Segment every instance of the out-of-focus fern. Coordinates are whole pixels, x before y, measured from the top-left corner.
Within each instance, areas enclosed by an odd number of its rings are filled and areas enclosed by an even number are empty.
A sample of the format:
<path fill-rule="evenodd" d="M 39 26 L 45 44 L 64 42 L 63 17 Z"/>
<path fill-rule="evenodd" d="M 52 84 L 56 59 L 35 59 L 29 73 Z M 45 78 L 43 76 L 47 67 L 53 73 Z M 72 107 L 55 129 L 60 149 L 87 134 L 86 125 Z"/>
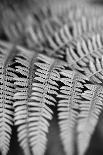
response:
<path fill-rule="evenodd" d="M 73 42 L 69 44 L 67 48 L 66 46 L 66 55 L 67 61 L 70 66 L 75 68 L 76 69 L 80 70 L 84 70 L 84 66 L 85 67 L 89 68 L 87 66 L 91 59 L 92 60 L 96 58 L 97 58 L 97 59 L 102 57 L 103 53 L 102 49 L 103 47 L 103 39 L 101 34 L 98 33 L 94 34 L 96 33 L 92 34 L 90 35 L 92 36 L 86 36 L 82 38 L 80 38 L 80 39 Z M 102 67 L 98 68 L 100 67 L 97 68 L 99 69 Z"/>
<path fill-rule="evenodd" d="M 85 68 L 84 69 L 86 75 L 89 79 L 90 81 L 97 84 L 98 83 L 102 83 L 103 79 L 103 56 L 100 57 L 102 58 L 97 58 L 90 60 L 87 67 Z"/>

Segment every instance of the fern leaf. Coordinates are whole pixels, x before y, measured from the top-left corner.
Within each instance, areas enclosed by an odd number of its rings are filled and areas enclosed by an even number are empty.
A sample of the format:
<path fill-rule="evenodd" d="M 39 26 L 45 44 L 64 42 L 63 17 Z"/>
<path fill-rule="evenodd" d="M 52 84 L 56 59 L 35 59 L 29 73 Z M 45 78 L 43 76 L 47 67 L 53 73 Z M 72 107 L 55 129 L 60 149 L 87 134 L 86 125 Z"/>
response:
<path fill-rule="evenodd" d="M 65 151 L 67 155 L 73 155 L 75 150 L 76 131 L 76 129 L 77 121 L 79 109 L 79 105 L 81 102 L 81 96 L 83 85 L 85 82 L 86 77 L 82 76 L 82 75 L 77 73 L 77 72 L 70 70 L 65 70 L 61 72 L 61 75 L 65 77 L 61 78 L 61 83 L 62 81 L 64 85 L 60 88 L 60 94 L 57 96 L 60 98 L 59 101 L 58 109 L 59 111 L 59 124 L 61 133 L 61 137 L 64 147 Z"/>
<path fill-rule="evenodd" d="M 52 38 L 50 37 L 49 36 L 48 41 L 50 48 L 51 48 L 56 51 L 60 49 L 61 47 L 72 39 L 72 36 L 69 29 L 69 25 L 65 24 L 59 31 L 60 32 L 56 32 Z"/>
<path fill-rule="evenodd" d="M 99 85 L 85 84 L 87 85 L 85 85 L 88 90 L 85 90 L 82 94 L 83 99 L 81 104 L 80 105 L 80 109 L 79 120 L 77 128 L 78 134 L 78 147 L 79 155 L 84 155 L 84 154 L 86 151 L 88 149 L 91 137 L 94 131 L 98 121 L 100 113 L 101 113 L 103 106 L 103 87 Z"/>
<path fill-rule="evenodd" d="M 31 86 L 33 71 L 33 65 L 34 54 L 36 58 L 36 56 L 35 52 L 30 51 L 22 47 L 17 47 L 18 52 L 19 51 L 16 57 L 16 61 L 18 65 L 16 65 L 16 71 L 18 75 L 19 76 L 15 77 L 16 92 L 14 96 L 15 102 L 14 101 L 15 118 L 14 116 L 15 124 L 19 127 L 17 128 L 18 134 L 18 140 L 20 143 L 20 145 L 24 151 L 24 153 L 25 155 L 29 155 L 30 154 L 29 145 L 29 137 L 28 139 L 29 131 L 28 121 L 29 117 L 28 104 L 29 97 L 31 90 Z"/>
<path fill-rule="evenodd" d="M 14 68 L 12 67 L 14 55 L 15 55 L 15 51 L 13 49 L 13 45 L 10 43 L 2 41 L 0 41 L 0 151 L 2 155 L 7 155 L 7 154 L 9 150 L 11 136 L 12 132 L 13 120 L 13 114 L 14 116 L 13 109 L 13 96 L 15 92 L 14 82 L 15 72 Z"/>
<path fill-rule="evenodd" d="M 49 36 L 48 40 L 49 44 L 52 49 L 56 51 L 63 47 L 71 41 L 84 35 L 85 33 L 87 36 L 87 32 L 88 34 L 94 31 L 98 31 L 96 30 L 100 31 L 97 29 L 101 29 L 103 25 L 102 24 L 102 20 L 103 20 L 101 16 L 98 20 L 97 22 L 97 18 L 89 19 L 85 17 L 81 17 L 81 19 L 74 21 L 69 22 L 71 23 L 67 22 L 66 22 L 58 32 L 57 31 L 51 39 Z"/>
<path fill-rule="evenodd" d="M 68 19 L 66 23 L 63 23 L 63 26 L 51 36 L 52 35 L 46 35 L 48 36 L 47 38 L 47 42 L 46 40 L 47 44 L 46 47 L 44 47 L 47 52 L 47 54 L 55 55 L 55 56 L 59 54 L 59 55 L 63 55 L 63 53 L 61 53 L 61 49 L 66 48 L 66 44 L 68 46 L 70 46 L 70 44 L 75 42 L 76 39 L 78 41 L 79 38 L 80 42 L 78 44 L 80 43 L 81 45 L 81 38 L 85 37 L 85 36 L 87 37 L 89 35 L 93 35 L 94 31 L 96 33 L 98 32 L 100 34 L 102 30 L 103 24 L 102 26 L 102 22 L 103 18 L 100 16 L 99 20 L 97 17 L 93 18 L 89 18 L 89 19 L 86 17 L 82 17 L 81 15 L 81 18 L 73 21 L 72 20 L 68 21 Z M 99 37 L 94 36 L 92 36 L 92 41 L 94 38 L 96 42 L 98 38 Z M 92 45 L 96 46 L 97 44 L 95 41 L 96 45 L 94 44 Z M 89 43 L 87 41 L 88 38 L 86 40 L 87 44 Z M 87 46 L 89 45 L 87 45 L 85 45 Z"/>
<path fill-rule="evenodd" d="M 44 154 L 46 147 L 47 140 L 46 135 L 46 133 L 48 133 L 49 122 L 52 118 L 53 111 L 51 110 L 51 106 L 53 106 L 56 101 L 54 97 L 55 95 L 56 97 L 58 89 L 58 85 L 57 83 L 60 79 L 59 71 L 63 68 L 63 62 L 60 62 L 60 64 L 57 60 L 35 53 L 36 52 L 31 52 L 21 47 L 18 47 L 19 52 L 16 58 L 16 62 L 20 65 L 16 66 L 16 70 L 19 76 L 15 78 L 16 82 L 15 81 L 16 87 L 16 92 L 14 96 L 15 101 L 14 105 L 15 111 L 15 125 L 18 125 L 18 137 L 20 144 L 23 149 L 25 154 L 29 155 L 29 148 L 32 148 L 32 153 L 37 155 L 41 155 Z"/>
<path fill-rule="evenodd" d="M 58 85 L 57 83 L 60 79 L 59 70 L 60 72 L 63 67 L 63 62 L 58 62 L 57 60 L 53 59 L 50 58 L 43 55 L 39 55 L 38 60 L 35 64 L 37 67 L 33 83 L 32 91 L 29 103 L 29 110 L 32 112 L 29 114 L 30 130 L 29 128 L 30 134 L 30 146 L 31 144 L 33 154 L 39 155 L 43 155 L 45 151 L 47 142 L 47 138 L 46 135 L 48 132 L 49 122 L 52 118 L 53 113 L 52 108 L 52 106 L 54 106 L 56 101 L 54 97 L 55 96 L 57 95 Z"/>

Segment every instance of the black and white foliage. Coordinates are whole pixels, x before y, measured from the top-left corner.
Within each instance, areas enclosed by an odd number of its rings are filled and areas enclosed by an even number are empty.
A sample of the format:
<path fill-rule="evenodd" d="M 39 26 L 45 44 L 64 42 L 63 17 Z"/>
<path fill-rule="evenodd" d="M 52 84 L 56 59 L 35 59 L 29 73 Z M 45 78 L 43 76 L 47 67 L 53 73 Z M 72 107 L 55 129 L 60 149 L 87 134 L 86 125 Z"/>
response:
<path fill-rule="evenodd" d="M 23 1 L 20 7 L 19 1 L 15 3 L 12 0 L 8 2 L 5 0 L 2 4 L 0 1 L 0 13 L 1 17 L 0 32 L 0 153 L 3 155 L 7 155 L 10 148 L 11 139 L 13 126 L 16 126 L 18 141 L 24 155 L 44 155 L 47 149 L 49 128 L 56 109 L 57 107 L 57 112 L 60 137 L 64 151 L 66 155 L 85 155 L 90 145 L 91 139 L 96 127 L 103 109 L 103 8 L 100 6 L 92 6 L 89 1 L 81 0 L 78 1 L 74 0 L 67 0 L 61 1 L 43 0 L 42 4 L 34 0 L 27 1 Z"/>

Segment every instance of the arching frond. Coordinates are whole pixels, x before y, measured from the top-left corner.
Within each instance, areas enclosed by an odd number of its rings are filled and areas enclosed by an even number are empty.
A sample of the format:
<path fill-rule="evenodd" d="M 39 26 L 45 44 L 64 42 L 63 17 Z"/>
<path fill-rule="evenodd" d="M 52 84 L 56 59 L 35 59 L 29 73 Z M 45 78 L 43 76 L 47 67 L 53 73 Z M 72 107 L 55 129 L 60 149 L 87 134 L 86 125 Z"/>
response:
<path fill-rule="evenodd" d="M 58 58 L 60 54 L 63 58 L 63 53 L 60 51 L 63 51 L 62 49 L 65 49 L 67 48 L 65 47 L 70 47 L 70 45 L 75 43 L 76 41 L 76 46 L 80 45 L 82 49 L 82 39 L 85 43 L 85 46 L 88 47 L 88 44 L 94 44 L 90 46 L 96 46 L 98 42 L 95 41 L 101 41 L 97 39 L 101 39 L 101 36 L 98 35 L 101 35 L 102 31 L 103 24 L 102 23 L 103 19 L 101 16 L 99 19 L 95 17 L 93 18 L 89 18 L 89 19 L 85 17 L 81 17 L 80 19 L 72 21 L 70 20 L 63 24 L 62 27 L 60 27 L 58 31 L 54 32 L 54 34 L 52 36 L 48 34 L 47 35 L 47 39 L 46 44 L 47 44 L 44 48 L 47 52 L 47 54 L 51 55 L 56 57 L 57 54 Z M 67 53 L 67 61 L 69 61 L 68 58 L 69 57 Z M 65 50 L 64 50 L 64 54 L 65 52 Z M 78 51 L 77 51 L 78 53 L 80 52 Z M 100 48 L 99 46 L 98 49 Z M 79 42 L 78 40 L 79 38 Z M 76 48 L 78 48 L 77 46 Z M 95 50 L 94 48 L 93 50 Z M 71 59 L 70 57 L 69 59 Z"/>
<path fill-rule="evenodd" d="M 81 102 L 81 95 L 83 87 L 83 83 L 85 83 L 86 76 L 85 78 L 83 75 L 71 70 L 65 70 L 61 72 L 61 75 L 65 77 L 61 78 L 61 83 L 62 81 L 63 85 L 60 89 L 60 94 L 58 95 L 59 99 L 58 109 L 59 111 L 59 125 L 60 127 L 61 137 L 64 147 L 65 151 L 67 155 L 74 155 L 75 151 L 76 137 L 76 129 L 77 121 L 79 110 L 79 105 Z"/>
<path fill-rule="evenodd" d="M 87 85 L 85 85 L 88 90 L 85 90 L 83 94 L 82 95 L 83 99 L 81 104 L 80 105 L 80 109 L 79 120 L 77 128 L 78 134 L 78 139 L 77 143 L 78 145 L 78 149 L 79 155 L 84 155 L 89 146 L 91 137 L 94 131 L 98 121 L 99 117 L 100 114 L 103 108 L 103 87 L 99 85 L 85 84 Z"/>
<path fill-rule="evenodd" d="M 55 32 L 53 37 L 51 39 L 51 35 L 49 38 L 48 36 L 48 42 L 51 48 L 56 51 L 58 50 L 73 40 L 82 36 L 85 34 L 87 37 L 87 33 L 88 34 L 92 32 L 96 32 L 99 31 L 100 28 L 100 31 L 103 26 L 102 22 L 103 20 L 103 19 L 101 16 L 97 21 L 97 18 L 95 17 L 89 19 L 85 17 L 81 17 L 80 19 L 73 21 L 67 21 L 62 27 L 59 31 Z"/>

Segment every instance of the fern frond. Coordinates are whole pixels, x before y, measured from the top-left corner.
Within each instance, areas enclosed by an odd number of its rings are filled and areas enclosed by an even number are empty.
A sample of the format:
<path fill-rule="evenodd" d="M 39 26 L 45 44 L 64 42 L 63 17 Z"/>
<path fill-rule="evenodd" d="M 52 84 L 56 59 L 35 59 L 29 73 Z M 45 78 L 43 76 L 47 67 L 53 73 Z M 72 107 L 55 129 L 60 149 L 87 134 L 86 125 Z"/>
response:
<path fill-rule="evenodd" d="M 88 148 L 89 146 L 90 140 L 93 133 L 97 124 L 99 117 L 100 114 L 103 108 L 103 87 L 99 85 L 85 84 L 87 85 L 85 85 L 88 90 L 85 90 L 82 94 L 83 99 L 81 104 L 80 105 L 80 111 L 78 124 L 77 128 L 78 134 L 78 140 L 77 145 L 78 143 L 78 149 L 79 155 L 84 155 L 84 154 Z"/>
<path fill-rule="evenodd" d="M 79 70 L 83 70 L 84 66 L 85 68 L 91 59 L 92 61 L 92 59 L 98 57 L 96 58 L 101 58 L 101 57 L 103 54 L 102 50 L 103 46 L 103 39 L 101 35 L 97 33 L 95 34 L 94 34 L 89 37 L 87 36 L 86 38 L 82 38 L 78 41 L 74 42 L 74 45 L 72 45 L 72 44 L 67 47 L 66 50 L 67 61 L 69 65 L 70 66 L 74 67 L 74 68 Z"/>
<path fill-rule="evenodd" d="M 70 25 L 68 24 L 67 24 L 63 25 L 63 27 L 57 32 L 55 32 L 53 36 L 52 35 L 52 39 L 50 35 L 50 37 L 48 37 L 48 41 L 50 48 L 54 50 L 55 51 L 59 50 L 61 47 L 62 47 L 68 42 L 72 39 L 72 35 L 69 28 L 70 28 Z"/>
<path fill-rule="evenodd" d="M 69 20 L 65 23 L 64 24 L 59 31 L 56 31 L 56 34 L 55 32 L 52 38 L 49 37 L 48 40 L 49 45 L 52 49 L 56 51 L 63 47 L 71 41 L 84 35 L 85 33 L 87 36 L 87 32 L 88 34 L 94 31 L 95 32 L 96 32 L 102 29 L 103 25 L 102 23 L 103 19 L 101 16 L 98 20 L 96 17 L 94 17 L 89 19 L 85 17 L 81 17 L 80 19 L 73 21 L 69 21 Z"/>
<path fill-rule="evenodd" d="M 16 62 L 20 65 L 16 66 L 16 70 L 19 76 L 15 78 L 16 82 L 15 81 L 16 87 L 16 92 L 14 96 L 15 101 L 14 105 L 15 111 L 15 125 L 18 125 L 18 137 L 20 144 L 23 149 L 25 154 L 29 155 L 29 148 L 31 148 L 34 155 L 43 155 L 45 151 L 47 142 L 46 133 L 48 133 L 49 122 L 52 118 L 53 110 L 52 112 L 51 106 L 54 106 L 55 101 L 56 102 L 55 98 L 57 94 L 58 89 L 58 85 L 57 83 L 60 79 L 59 71 L 64 68 L 63 63 L 64 62 L 59 62 L 58 60 L 52 59 L 48 57 L 41 54 L 38 55 L 37 53 L 33 52 L 31 52 L 21 47 L 17 47 L 20 52 L 16 57 Z"/>
<path fill-rule="evenodd" d="M 28 123 L 29 119 L 29 114 L 28 103 L 31 92 L 32 79 L 33 73 L 33 68 L 34 64 L 33 61 L 36 56 L 35 52 L 30 51 L 22 47 L 17 47 L 18 52 L 19 51 L 16 57 L 16 61 L 17 63 L 16 67 L 16 71 L 18 75 L 15 79 L 16 91 L 15 96 L 14 94 L 15 103 L 14 101 L 15 118 L 14 116 L 15 124 L 19 127 L 17 128 L 18 134 L 18 140 L 20 143 L 20 145 L 24 151 L 25 155 L 30 155 L 29 144 L 29 127 Z"/>
<path fill-rule="evenodd" d="M 68 47 L 70 47 L 70 45 L 75 43 L 76 42 L 82 44 L 81 41 L 82 40 L 85 38 L 85 42 L 89 41 L 89 37 L 93 36 L 92 37 L 91 41 L 92 40 L 94 39 L 94 43 L 99 37 L 96 37 L 97 31 L 99 36 L 100 35 L 102 31 L 103 24 L 102 23 L 103 19 L 102 17 L 98 18 L 94 17 L 89 19 L 85 17 L 81 17 L 80 19 L 74 21 L 70 21 L 70 20 L 63 24 L 62 27 L 60 27 L 58 31 L 54 32 L 54 34 L 52 36 L 48 34 L 47 37 L 48 35 L 46 42 L 47 45 L 43 48 L 47 51 L 48 56 L 49 55 L 61 57 L 59 56 L 60 54 L 63 58 L 63 52 L 60 51 L 63 49 L 64 49 L 64 56 L 65 54 L 66 45 Z M 79 42 L 78 40 L 79 38 Z M 88 46 L 87 44 L 86 46 Z"/>
<path fill-rule="evenodd" d="M 14 81 L 15 74 L 15 70 L 12 66 L 14 62 L 13 61 L 13 60 L 15 53 L 13 45 L 10 43 L 2 41 L 0 41 L 0 151 L 2 155 L 7 155 L 9 149 L 11 136 L 12 132 L 13 120 L 13 114 L 14 116 L 13 109 L 13 96 L 15 92 Z"/>
<path fill-rule="evenodd" d="M 39 55 L 38 60 L 35 64 L 37 67 L 35 74 L 34 80 L 32 86 L 32 91 L 29 103 L 29 107 L 30 112 L 29 117 L 30 127 L 29 132 L 30 130 L 30 146 L 32 147 L 32 151 L 34 155 L 43 155 L 45 151 L 47 142 L 47 138 L 46 135 L 48 132 L 49 122 L 52 118 L 53 113 L 52 108 L 52 106 L 54 106 L 56 101 L 55 97 L 56 97 L 58 89 L 58 83 L 57 83 L 60 79 L 59 71 L 64 68 L 63 63 L 64 62 L 59 62 L 58 60 L 52 59 L 48 57 L 43 55 Z"/>
<path fill-rule="evenodd" d="M 60 97 L 58 106 L 59 114 L 59 123 L 61 135 L 61 137 L 65 151 L 67 155 L 74 155 L 75 151 L 76 131 L 77 120 L 79 112 L 79 105 L 81 102 L 81 95 L 83 87 L 83 83 L 85 83 L 86 77 L 84 76 L 83 75 L 71 70 L 65 70 L 61 72 L 61 75 L 65 77 L 61 78 L 61 83 L 62 81 L 63 85 L 60 89 L 60 94 L 58 95 L 59 99 Z"/>

